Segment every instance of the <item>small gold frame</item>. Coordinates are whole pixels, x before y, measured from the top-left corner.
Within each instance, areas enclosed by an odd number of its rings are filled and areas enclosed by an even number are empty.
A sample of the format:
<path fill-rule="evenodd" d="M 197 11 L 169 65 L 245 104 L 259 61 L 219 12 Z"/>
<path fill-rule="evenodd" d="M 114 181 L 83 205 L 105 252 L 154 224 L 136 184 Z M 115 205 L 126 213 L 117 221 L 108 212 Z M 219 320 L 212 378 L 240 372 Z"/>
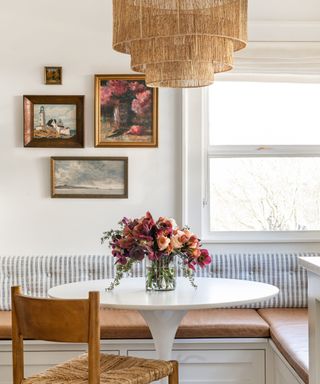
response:
<path fill-rule="evenodd" d="M 63 70 L 61 66 L 45 66 L 44 69 L 44 81 L 46 85 L 62 85 L 62 72 Z"/>

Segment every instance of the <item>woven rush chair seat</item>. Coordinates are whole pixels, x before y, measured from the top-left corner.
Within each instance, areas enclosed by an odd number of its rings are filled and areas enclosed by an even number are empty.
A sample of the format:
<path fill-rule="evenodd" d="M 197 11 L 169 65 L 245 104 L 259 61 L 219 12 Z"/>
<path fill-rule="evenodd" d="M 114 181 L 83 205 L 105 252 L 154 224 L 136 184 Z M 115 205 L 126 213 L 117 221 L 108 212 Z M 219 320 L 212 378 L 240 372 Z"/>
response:
<path fill-rule="evenodd" d="M 166 377 L 168 378 L 168 384 L 179 384 L 178 361 L 167 361 L 114 355 L 102 354 L 100 347 L 100 292 L 89 292 L 89 299 L 69 299 L 65 300 L 46 298 L 37 298 L 23 295 L 20 286 L 15 286 L 11 288 L 12 308 L 12 347 L 13 369 L 13 384 L 148 384 Z M 54 366 L 43 372 L 26 378 L 24 372 L 24 338 L 35 340 L 41 340 L 57 342 L 80 343 L 86 343 L 88 347 L 88 353 Z"/>
<path fill-rule="evenodd" d="M 167 361 L 146 359 L 131 357 L 100 354 L 100 384 L 146 384 L 163 378 L 170 375 L 173 371 L 173 364 Z M 23 384 L 88 384 L 88 356 L 86 354 L 49 369 L 41 373 L 23 380 Z"/>

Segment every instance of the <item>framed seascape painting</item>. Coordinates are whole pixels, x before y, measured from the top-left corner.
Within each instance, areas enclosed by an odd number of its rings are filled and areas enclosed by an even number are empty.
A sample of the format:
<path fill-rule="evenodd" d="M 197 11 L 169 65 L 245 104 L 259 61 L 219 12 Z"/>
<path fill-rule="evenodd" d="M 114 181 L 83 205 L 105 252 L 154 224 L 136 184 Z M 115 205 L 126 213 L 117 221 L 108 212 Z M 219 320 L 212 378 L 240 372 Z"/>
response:
<path fill-rule="evenodd" d="M 24 96 L 24 147 L 41 147 L 64 148 L 79 148 L 84 147 L 84 96 Z"/>
<path fill-rule="evenodd" d="M 95 75 L 95 147 L 158 147 L 158 89 L 146 87 L 144 75 Z"/>
<path fill-rule="evenodd" d="M 54 198 L 128 198 L 128 157 L 51 157 L 51 196 Z"/>

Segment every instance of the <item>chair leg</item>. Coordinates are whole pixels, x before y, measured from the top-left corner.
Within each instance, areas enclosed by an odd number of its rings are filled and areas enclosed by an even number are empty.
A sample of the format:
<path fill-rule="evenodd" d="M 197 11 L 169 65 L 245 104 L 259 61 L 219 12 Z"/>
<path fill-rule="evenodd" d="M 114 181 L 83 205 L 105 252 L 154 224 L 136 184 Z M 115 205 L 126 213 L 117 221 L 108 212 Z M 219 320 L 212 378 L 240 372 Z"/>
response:
<path fill-rule="evenodd" d="M 168 380 L 168 384 L 179 384 L 179 365 L 177 361 L 171 361 L 171 362 L 173 365 L 173 371 L 171 375 L 169 375 Z"/>

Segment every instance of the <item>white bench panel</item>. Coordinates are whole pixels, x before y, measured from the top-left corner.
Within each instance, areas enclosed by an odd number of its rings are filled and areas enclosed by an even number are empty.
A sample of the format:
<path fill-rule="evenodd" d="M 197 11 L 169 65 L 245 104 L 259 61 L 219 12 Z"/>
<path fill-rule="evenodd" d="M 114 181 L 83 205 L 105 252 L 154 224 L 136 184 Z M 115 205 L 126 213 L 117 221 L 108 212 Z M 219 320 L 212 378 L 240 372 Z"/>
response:
<path fill-rule="evenodd" d="M 207 350 L 174 350 L 172 357 L 180 362 L 180 384 L 221 384 L 225 383 L 232 384 L 265 384 L 265 350 L 241 350 L 221 349 L 217 350 L 209 349 Z M 156 358 L 155 352 L 148 350 L 128 350 L 128 355 L 139 357 L 149 357 Z"/>
<path fill-rule="evenodd" d="M 176 340 L 174 347 L 173 358 L 179 360 L 181 364 L 180 375 L 180 384 L 266 384 L 265 371 L 269 372 L 268 384 L 304 384 L 276 348 L 272 342 L 268 342 L 264 339 L 215 339 L 191 340 Z M 39 372 L 54 364 L 61 362 L 85 352 L 85 346 L 81 345 L 38 342 L 26 342 L 26 375 Z M 152 340 L 111 340 L 102 342 L 102 350 L 107 353 L 119 354 L 155 358 L 155 353 Z M 11 345 L 10 341 L 1 341 L 0 346 L 0 384 L 12 384 Z M 268 349 L 270 357 L 266 364 L 266 353 Z"/>
<path fill-rule="evenodd" d="M 271 348 L 272 354 L 272 369 L 273 371 L 272 384 L 304 384 L 304 383 L 287 361 L 271 340 L 269 343 Z"/>
<path fill-rule="evenodd" d="M 181 384 L 265 384 L 265 351 L 268 345 L 265 339 L 220 339 L 185 340 L 176 340 L 174 347 L 173 358 L 179 360 L 181 364 L 180 368 Z M 80 354 L 85 350 L 83 345 L 60 344 L 39 342 L 26 342 L 26 374 L 32 374 L 41 371 L 54 364 L 62 362 Z M 156 357 L 152 340 L 111 340 L 102 342 L 102 350 L 111 353 L 120 353 L 126 355 L 154 358 Z M 11 384 L 11 346 L 9 341 L 0 342 L 0 384 Z"/>

